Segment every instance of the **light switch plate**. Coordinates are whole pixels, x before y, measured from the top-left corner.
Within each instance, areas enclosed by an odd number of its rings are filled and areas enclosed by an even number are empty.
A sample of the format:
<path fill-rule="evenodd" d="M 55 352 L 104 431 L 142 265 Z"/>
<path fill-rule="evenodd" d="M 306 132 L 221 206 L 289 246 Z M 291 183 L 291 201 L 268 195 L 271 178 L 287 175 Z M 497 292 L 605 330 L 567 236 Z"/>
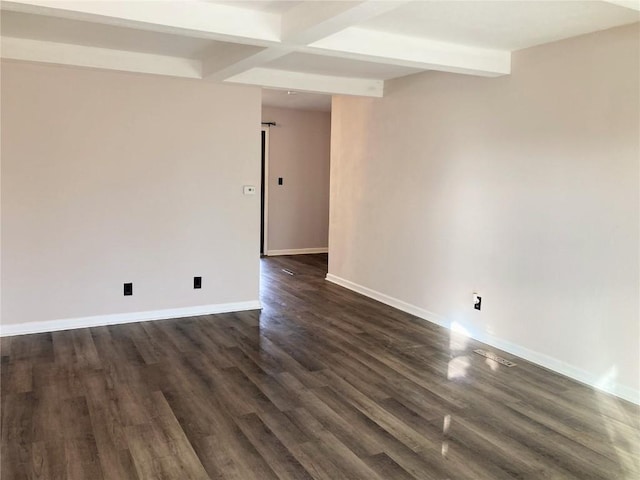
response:
<path fill-rule="evenodd" d="M 256 187 L 251 185 L 247 185 L 243 186 L 243 194 L 246 195 L 255 195 L 256 193 Z"/>

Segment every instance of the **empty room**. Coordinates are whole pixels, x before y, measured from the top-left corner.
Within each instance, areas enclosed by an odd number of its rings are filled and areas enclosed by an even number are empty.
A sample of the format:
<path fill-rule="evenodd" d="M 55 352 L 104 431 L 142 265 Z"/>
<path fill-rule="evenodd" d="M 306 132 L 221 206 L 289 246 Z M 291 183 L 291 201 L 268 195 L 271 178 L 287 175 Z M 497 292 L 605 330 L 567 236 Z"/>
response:
<path fill-rule="evenodd" d="M 174 480 L 192 479 L 393 480 L 632 480 L 640 478 L 640 0 L 542 1 L 355 0 L 351 1 L 75 0 L 1 0 L 0 5 L 0 229 L 1 479 Z"/>

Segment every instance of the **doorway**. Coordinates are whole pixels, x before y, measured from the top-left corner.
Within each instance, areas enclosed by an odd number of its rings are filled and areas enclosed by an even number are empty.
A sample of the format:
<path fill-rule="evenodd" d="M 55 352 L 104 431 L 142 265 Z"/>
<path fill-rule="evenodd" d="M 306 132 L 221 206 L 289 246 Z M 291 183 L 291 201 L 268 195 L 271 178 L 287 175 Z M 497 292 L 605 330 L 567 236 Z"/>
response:
<path fill-rule="evenodd" d="M 260 195 L 260 256 L 267 256 L 267 249 L 268 245 L 267 241 L 268 237 L 268 197 L 267 193 L 268 185 L 268 127 L 261 127 L 261 172 Z"/>

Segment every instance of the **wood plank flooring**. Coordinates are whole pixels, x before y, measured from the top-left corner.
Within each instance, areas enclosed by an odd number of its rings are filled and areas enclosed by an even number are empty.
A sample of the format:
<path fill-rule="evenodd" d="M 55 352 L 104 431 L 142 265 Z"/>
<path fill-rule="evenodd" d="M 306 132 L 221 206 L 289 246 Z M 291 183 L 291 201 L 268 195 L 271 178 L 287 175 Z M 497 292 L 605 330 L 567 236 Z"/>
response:
<path fill-rule="evenodd" d="M 517 367 L 507 368 L 472 353 L 474 348 L 488 347 L 324 281 L 326 254 L 263 259 L 263 311 L 257 311 L 2 338 L 2 374 L 1 479 L 236 479 L 240 480 L 299 479 L 439 479 L 640 479 L 640 416 L 638 407 L 594 390 L 516 358 Z"/>

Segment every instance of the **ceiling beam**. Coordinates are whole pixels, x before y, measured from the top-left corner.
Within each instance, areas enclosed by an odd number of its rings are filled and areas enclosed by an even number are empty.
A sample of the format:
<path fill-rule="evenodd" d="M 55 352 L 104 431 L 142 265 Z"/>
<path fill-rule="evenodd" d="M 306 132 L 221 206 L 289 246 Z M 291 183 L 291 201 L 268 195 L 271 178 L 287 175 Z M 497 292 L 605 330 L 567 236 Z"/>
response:
<path fill-rule="evenodd" d="M 295 72 L 264 68 L 254 68 L 228 79 L 228 83 L 235 83 L 255 85 L 260 85 L 264 87 L 314 93 L 337 94 L 376 97 L 382 97 L 384 84 L 383 80 L 370 80 Z"/>
<path fill-rule="evenodd" d="M 115 0 L 103 1 L 63 0 L 3 0 L 0 5 L 3 10 L 45 15 L 125 27 L 129 27 L 221 41 L 244 43 L 268 46 L 279 42 L 280 34 L 280 15 L 195 0 L 173 1 Z"/>
<path fill-rule="evenodd" d="M 307 45 L 355 25 L 398 8 L 412 0 L 398 0 L 390 1 L 367 0 L 363 1 L 335 2 L 317 2 L 311 1 L 303 2 L 286 12 L 281 18 L 281 41 L 296 45 Z"/>
<path fill-rule="evenodd" d="M 8 37 L 2 37 L 1 53 L 3 59 L 38 62 L 132 72 L 201 79 L 201 62 L 196 60 L 137 52 L 110 49 L 27 39 Z"/>
<path fill-rule="evenodd" d="M 604 0 L 605 2 L 626 8 L 632 9 L 633 10 L 640 11 L 640 0 Z"/>
<path fill-rule="evenodd" d="M 358 60 L 424 69 L 485 76 L 498 76 L 510 73 L 511 63 L 511 53 L 507 51 L 470 47 L 455 44 L 375 31 L 356 27 L 350 27 L 340 32 L 316 42 L 301 50 L 305 52 Z"/>
<path fill-rule="evenodd" d="M 253 68 L 261 67 L 274 60 L 296 51 L 301 47 L 331 35 L 348 27 L 365 21 L 373 17 L 397 8 L 411 0 L 399 0 L 382 2 L 378 0 L 343 2 L 319 2 L 311 1 L 303 2 L 283 14 L 281 19 L 280 44 L 272 46 L 263 51 L 257 52 L 250 52 L 243 56 L 239 57 L 235 63 L 221 62 L 214 58 L 204 59 L 204 72 L 205 78 L 221 81 Z"/>
<path fill-rule="evenodd" d="M 223 81 L 231 77 L 253 68 L 266 64 L 291 52 L 291 49 L 284 47 L 268 47 L 270 48 L 246 49 L 242 50 L 230 55 L 225 54 L 221 56 L 214 55 L 210 56 L 203 61 L 203 78 L 215 81 Z"/>
<path fill-rule="evenodd" d="M 363 0 L 344 2 L 303 1 L 282 15 L 273 14 L 198 0 L 167 1 L 145 0 L 2 0 L 1 9 L 182 35 L 226 42 L 217 44 L 200 60 L 14 38 L 3 38 L 2 56 L 6 58 L 169 75 L 297 90 L 375 96 L 382 96 L 383 81 L 290 72 L 267 68 L 271 61 L 294 52 L 302 52 L 421 69 L 489 76 L 496 76 L 510 73 L 511 52 L 471 47 L 364 29 L 356 26 L 367 20 L 402 6 L 412 0 Z"/>

